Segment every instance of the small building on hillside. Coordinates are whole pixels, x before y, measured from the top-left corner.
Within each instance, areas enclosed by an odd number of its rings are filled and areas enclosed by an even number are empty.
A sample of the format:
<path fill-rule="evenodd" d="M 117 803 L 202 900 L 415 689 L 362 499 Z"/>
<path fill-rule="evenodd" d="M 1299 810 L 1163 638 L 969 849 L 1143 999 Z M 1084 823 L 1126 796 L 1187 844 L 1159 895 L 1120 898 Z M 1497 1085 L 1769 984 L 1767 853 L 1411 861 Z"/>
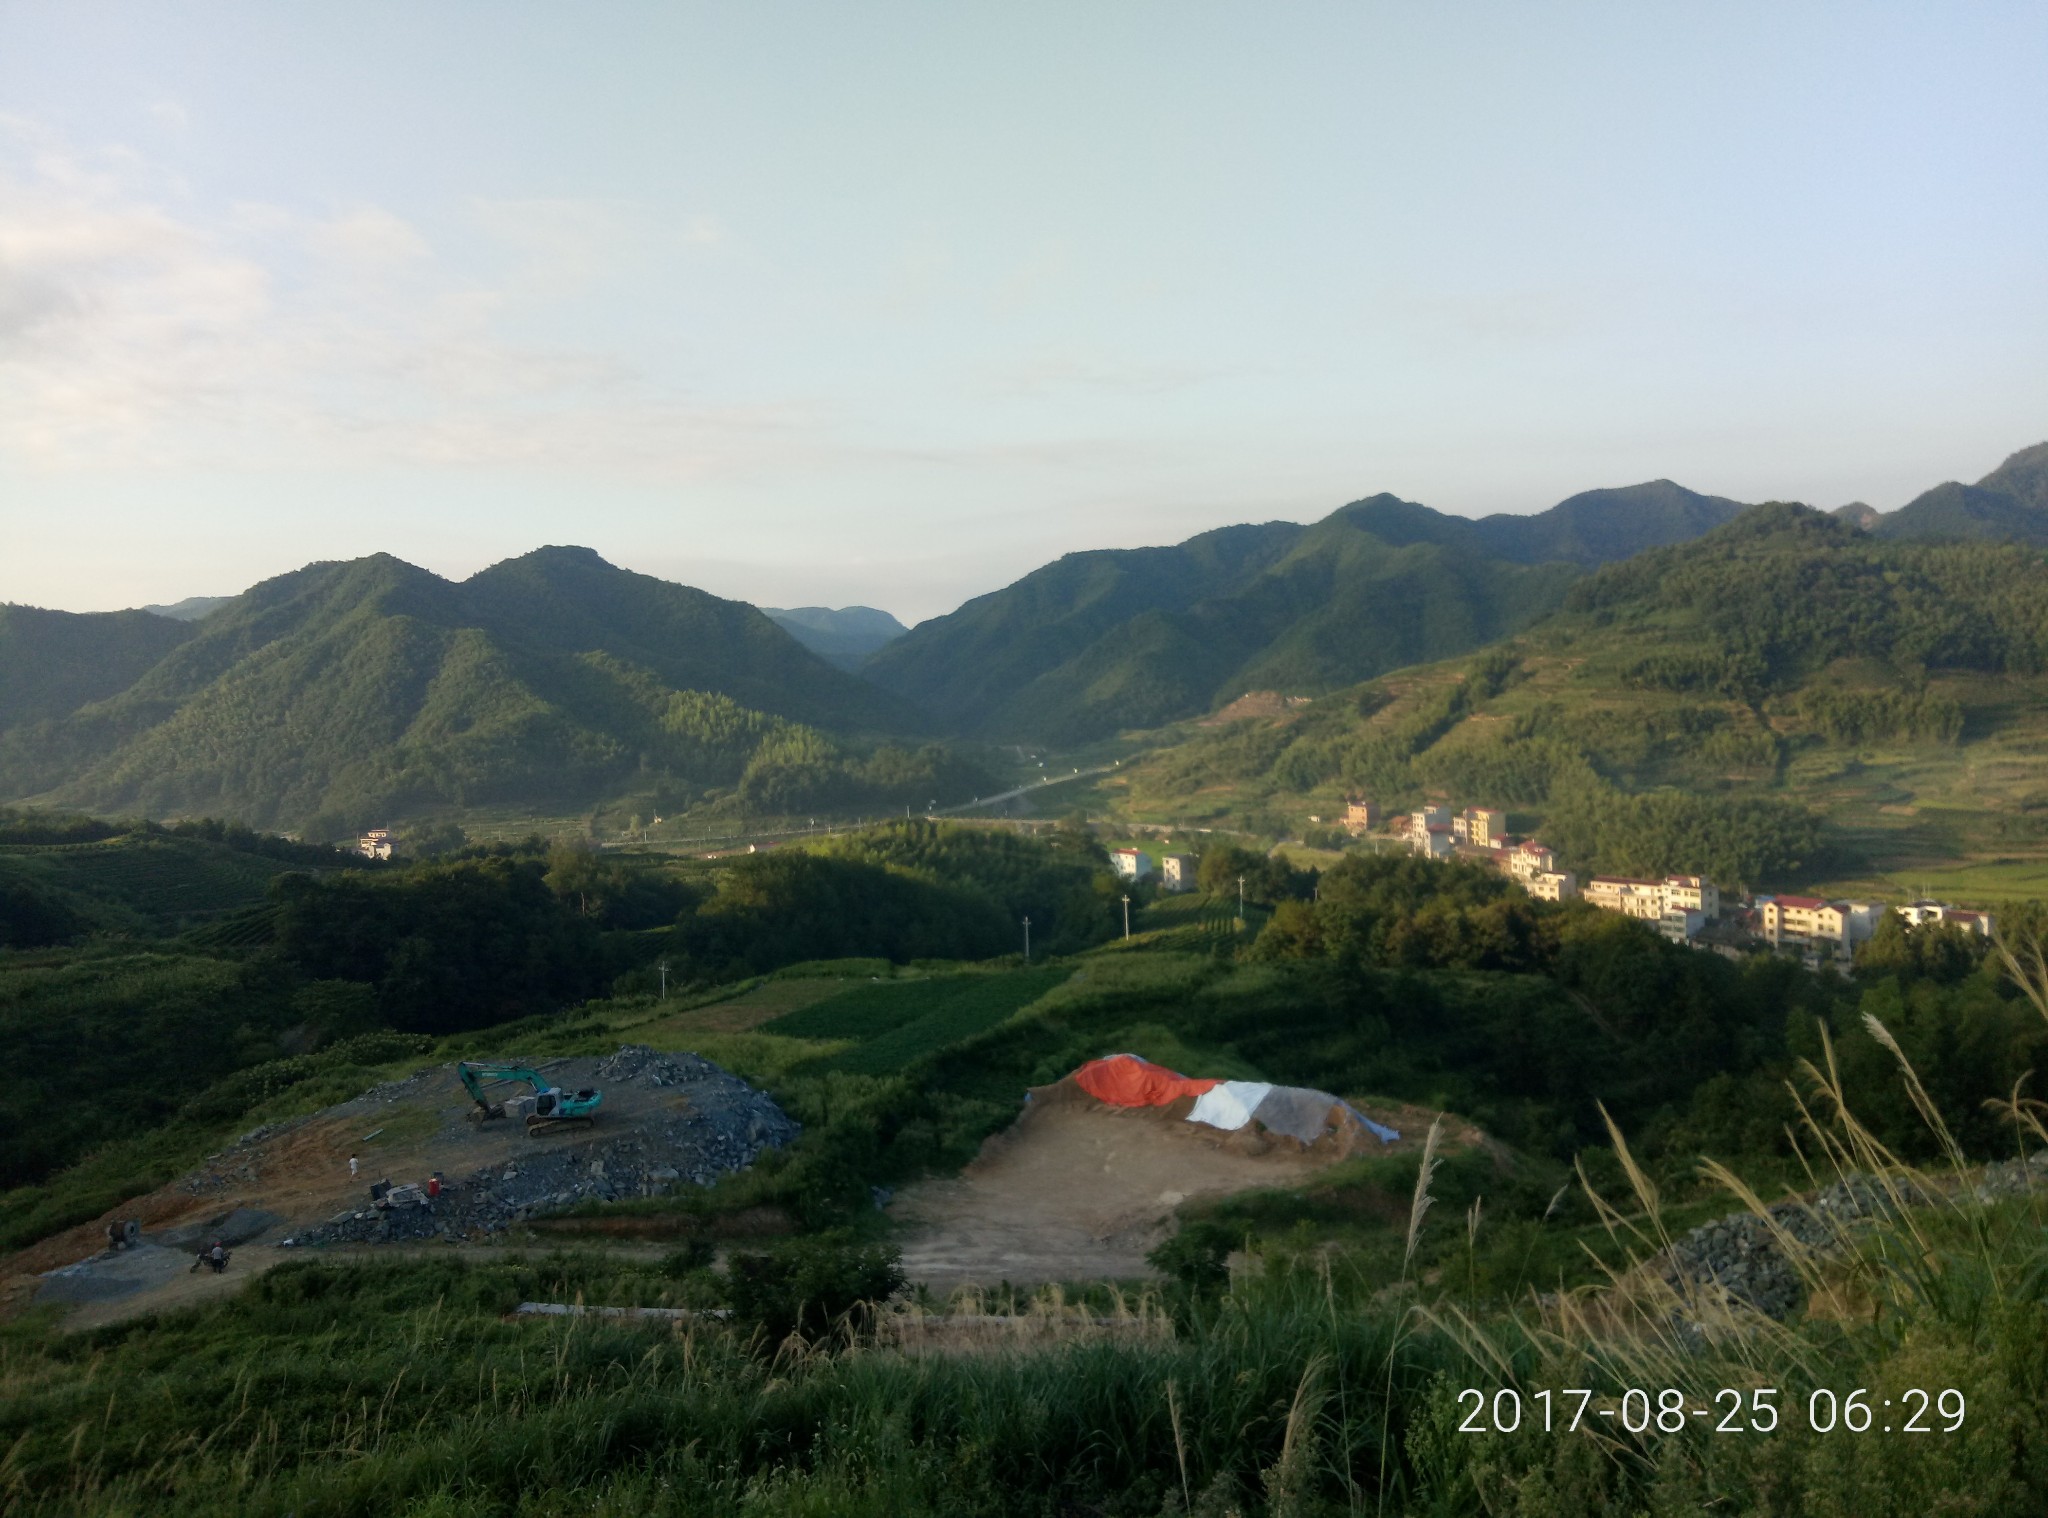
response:
<path fill-rule="evenodd" d="M 1484 849 L 1499 849 L 1505 847 L 1506 831 L 1506 813 L 1492 808 L 1469 807 L 1453 819 L 1454 830 L 1459 840 Z"/>
<path fill-rule="evenodd" d="M 1165 854 L 1160 859 L 1161 882 L 1164 889 L 1170 892 L 1191 892 L 1197 888 L 1197 876 L 1198 862 L 1196 856 L 1185 854 Z"/>
<path fill-rule="evenodd" d="M 1663 882 L 1666 910 L 1682 910 L 1696 912 L 1707 918 L 1716 918 L 1721 914 L 1718 887 L 1699 876 L 1667 876 Z"/>
<path fill-rule="evenodd" d="M 1411 829 L 1409 836 L 1410 846 L 1416 854 L 1426 858 L 1443 859 L 1450 858 L 1458 847 L 1451 826 L 1446 823 L 1437 823 Z"/>
<path fill-rule="evenodd" d="M 1361 798 L 1349 798 L 1346 803 L 1343 825 L 1353 836 L 1362 835 L 1378 825 L 1380 815 L 1375 803 Z"/>
<path fill-rule="evenodd" d="M 389 829 L 372 829 L 360 836 L 357 845 L 357 851 L 362 857 L 378 860 L 387 860 L 393 857 L 395 844 Z"/>
<path fill-rule="evenodd" d="M 1417 810 L 1410 814 L 1409 824 L 1411 833 L 1419 833 L 1429 828 L 1440 826 L 1450 831 L 1452 824 L 1452 814 L 1448 805 L 1432 804 Z"/>
<path fill-rule="evenodd" d="M 1528 839 L 1506 852 L 1504 864 L 1509 874 L 1525 881 L 1539 874 L 1555 873 L 1555 859 L 1553 851 L 1533 839 Z"/>
<path fill-rule="evenodd" d="M 1662 881 L 1623 877 L 1594 876 L 1585 884 L 1582 894 L 1584 899 L 1596 907 L 1652 923 L 1661 922 L 1666 908 Z"/>
<path fill-rule="evenodd" d="M 1577 899 L 1580 893 L 1577 879 L 1572 873 L 1549 870 L 1535 873 L 1522 878 L 1525 888 L 1531 896 L 1539 900 L 1562 901 Z"/>
<path fill-rule="evenodd" d="M 1917 927 L 1930 922 L 1944 922 L 1984 937 L 1990 937 L 1996 928 L 1993 914 L 1964 909 L 1925 899 L 1908 903 L 1896 909 L 1908 925 Z"/>
<path fill-rule="evenodd" d="M 1112 851 L 1110 857 L 1115 872 L 1121 879 L 1134 882 L 1149 878 L 1153 873 L 1153 862 L 1149 854 L 1141 850 L 1131 848 Z"/>
<path fill-rule="evenodd" d="M 1775 950 L 1788 948 L 1804 951 L 1809 959 L 1826 954 L 1847 959 L 1861 943 L 1873 935 L 1883 909 L 1877 905 L 1790 895 L 1757 897 L 1758 932 Z"/>
<path fill-rule="evenodd" d="M 1698 937 L 1707 920 L 1704 914 L 1699 911 L 1678 907 L 1667 908 L 1658 924 L 1658 930 L 1663 937 L 1674 943 L 1690 943 Z"/>

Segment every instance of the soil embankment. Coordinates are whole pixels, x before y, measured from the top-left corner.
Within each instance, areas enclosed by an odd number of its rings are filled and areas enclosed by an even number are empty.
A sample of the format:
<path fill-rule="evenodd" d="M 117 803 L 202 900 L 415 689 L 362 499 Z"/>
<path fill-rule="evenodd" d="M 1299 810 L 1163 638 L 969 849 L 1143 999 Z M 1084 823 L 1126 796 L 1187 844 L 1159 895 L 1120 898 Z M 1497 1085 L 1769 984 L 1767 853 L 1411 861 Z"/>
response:
<path fill-rule="evenodd" d="M 906 1227 L 902 1245 L 905 1275 L 942 1292 L 962 1286 L 1142 1278 L 1154 1274 L 1144 1256 L 1172 1232 L 1175 1209 L 1195 1198 L 1301 1184 L 1332 1164 L 1357 1153 L 1396 1153 L 1418 1146 L 1432 1114 L 1413 1109 L 1374 1112 L 1402 1129 L 1399 1144 L 1361 1146 L 1354 1134 L 1336 1134 L 1313 1146 L 1254 1131 L 1225 1132 L 1185 1120 L 1189 1101 L 1153 1108 L 1111 1108 L 1062 1083 L 1039 1091 L 1015 1124 L 986 1143 L 981 1154 L 958 1177 L 919 1183 L 903 1190 L 888 1211 Z"/>

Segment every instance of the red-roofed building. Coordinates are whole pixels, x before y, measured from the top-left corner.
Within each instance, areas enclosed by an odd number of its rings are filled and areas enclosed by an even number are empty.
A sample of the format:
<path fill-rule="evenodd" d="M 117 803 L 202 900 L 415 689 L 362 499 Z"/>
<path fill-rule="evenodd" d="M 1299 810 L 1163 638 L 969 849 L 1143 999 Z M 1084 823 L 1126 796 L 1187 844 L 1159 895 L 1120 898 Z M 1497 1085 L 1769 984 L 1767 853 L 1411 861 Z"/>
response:
<path fill-rule="evenodd" d="M 1757 898 L 1758 931 L 1774 948 L 1793 947 L 1807 950 L 1810 956 L 1824 951 L 1846 958 L 1857 946 L 1871 936 L 1882 909 L 1870 904 L 1830 900 L 1798 895 L 1782 895 Z"/>

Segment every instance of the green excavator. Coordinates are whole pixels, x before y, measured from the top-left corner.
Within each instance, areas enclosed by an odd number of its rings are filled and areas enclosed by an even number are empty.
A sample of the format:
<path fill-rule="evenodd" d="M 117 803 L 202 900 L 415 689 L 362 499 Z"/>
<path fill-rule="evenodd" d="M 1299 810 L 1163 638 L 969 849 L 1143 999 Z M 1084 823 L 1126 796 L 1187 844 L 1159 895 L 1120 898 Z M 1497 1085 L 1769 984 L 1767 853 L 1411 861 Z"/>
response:
<path fill-rule="evenodd" d="M 479 1109 L 471 1118 L 479 1123 L 506 1117 L 505 1103 L 492 1101 L 484 1089 L 486 1084 L 522 1081 L 534 1090 L 534 1106 L 524 1117 L 528 1134 L 537 1135 L 563 1124 L 592 1124 L 603 1095 L 598 1089 L 585 1088 L 572 1093 L 550 1083 L 529 1066 L 461 1061 L 457 1067 L 461 1081 Z"/>

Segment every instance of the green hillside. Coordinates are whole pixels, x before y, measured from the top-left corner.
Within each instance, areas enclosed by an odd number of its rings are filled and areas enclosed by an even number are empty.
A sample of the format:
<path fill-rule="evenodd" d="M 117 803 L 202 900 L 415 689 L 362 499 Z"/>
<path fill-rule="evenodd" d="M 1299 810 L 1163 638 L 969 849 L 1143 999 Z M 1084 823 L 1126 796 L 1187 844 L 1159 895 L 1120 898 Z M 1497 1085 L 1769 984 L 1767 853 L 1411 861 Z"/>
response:
<path fill-rule="evenodd" d="M 1174 547 L 1076 553 L 917 629 L 872 657 L 862 672 L 923 705 L 955 729 L 1000 738 L 1072 743 L 1198 714 L 1253 687 L 1317 693 L 1415 662 L 1454 654 L 1501 636 L 1553 608 L 1582 567 L 1696 535 L 1732 517 L 1738 506 L 1663 482 L 1582 494 L 1536 516 L 1452 517 L 1386 494 L 1355 503 L 1308 527 L 1276 522 L 1206 533 Z"/>
<path fill-rule="evenodd" d="M 1896 891 L 1919 883 L 1987 899 L 2048 896 L 2048 674 L 2048 555 L 2012 544 L 1884 542 L 1801 506 L 1762 506 L 1704 538 L 1604 568 L 1570 588 L 1561 610 L 1470 660 L 1414 668 L 1325 698 L 1293 714 L 1186 733 L 1122 771 L 1104 795 L 1130 820 L 1195 824 L 1233 818 L 1291 831 L 1360 792 L 1395 810 L 1434 796 L 1508 808 L 1516 830 L 1538 829 L 1574 869 L 1704 870 L 1731 884 L 1861 883 Z"/>
<path fill-rule="evenodd" d="M 86 704 L 118 694 L 194 634 L 191 624 L 143 611 L 80 614 L 14 605 L 0 605 L 0 730 L 65 716 Z"/>
<path fill-rule="evenodd" d="M 955 775 L 943 755 L 867 757 L 824 734 L 914 730 L 918 718 L 906 705 L 819 660 L 752 607 L 614 568 L 585 549 L 542 549 L 456 584 L 388 556 L 310 567 L 264 582 L 194 626 L 145 617 L 182 639 L 121 691 L 0 740 L 0 791 L 106 811 L 229 815 L 329 836 L 393 815 L 506 801 L 580 803 L 634 782 L 662 786 L 687 806 L 706 791 L 737 790 L 759 808 L 856 803 L 900 790 L 928 798 L 935 780 L 968 793 L 987 787 L 985 775 Z"/>

